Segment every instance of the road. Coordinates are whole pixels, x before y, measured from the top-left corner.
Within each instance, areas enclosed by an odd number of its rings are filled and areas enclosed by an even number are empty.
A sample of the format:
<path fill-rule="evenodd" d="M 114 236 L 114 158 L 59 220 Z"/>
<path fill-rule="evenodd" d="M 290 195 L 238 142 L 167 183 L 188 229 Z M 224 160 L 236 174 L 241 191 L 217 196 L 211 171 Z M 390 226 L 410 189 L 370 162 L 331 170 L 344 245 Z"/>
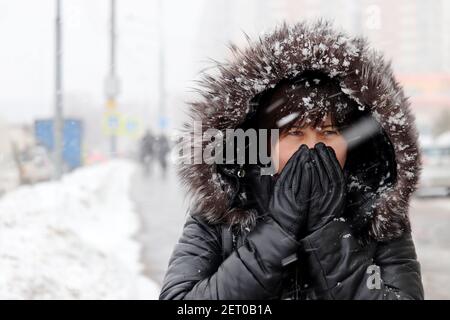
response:
<path fill-rule="evenodd" d="M 161 285 L 170 255 L 181 233 L 184 221 L 186 217 L 185 212 L 184 194 L 172 168 L 165 180 L 161 178 L 159 172 L 147 178 L 141 170 L 137 170 L 133 177 L 131 196 L 142 219 L 142 231 L 139 236 L 144 245 L 143 258 L 147 275 Z M 413 228 L 413 235 L 419 260 L 421 264 L 423 280 L 427 299 L 450 299 L 450 198 L 438 198 L 418 199 L 414 198 L 411 202 L 410 215 Z"/>

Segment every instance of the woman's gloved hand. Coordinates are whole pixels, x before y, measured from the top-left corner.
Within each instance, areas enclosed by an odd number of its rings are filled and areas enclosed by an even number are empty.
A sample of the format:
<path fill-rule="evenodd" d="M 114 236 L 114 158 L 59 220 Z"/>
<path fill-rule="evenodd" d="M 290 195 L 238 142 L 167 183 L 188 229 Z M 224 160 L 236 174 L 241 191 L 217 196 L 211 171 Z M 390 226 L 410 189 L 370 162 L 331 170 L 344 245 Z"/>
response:
<path fill-rule="evenodd" d="M 306 224 L 306 236 L 319 229 L 332 220 L 342 216 L 345 207 L 346 193 L 346 185 L 344 173 L 336 157 L 335 151 L 331 147 L 327 146 L 323 143 L 317 143 L 310 152 L 313 168 L 312 172 L 311 197 L 309 212 Z"/>
<path fill-rule="evenodd" d="M 273 191 L 268 208 L 268 214 L 287 232 L 293 236 L 293 238 L 298 239 L 300 229 L 304 227 L 304 222 L 308 214 L 309 202 L 311 191 L 311 183 L 312 165 L 311 161 L 310 150 L 307 146 L 303 144 L 299 148 L 291 157 L 281 172 L 274 186 Z"/>

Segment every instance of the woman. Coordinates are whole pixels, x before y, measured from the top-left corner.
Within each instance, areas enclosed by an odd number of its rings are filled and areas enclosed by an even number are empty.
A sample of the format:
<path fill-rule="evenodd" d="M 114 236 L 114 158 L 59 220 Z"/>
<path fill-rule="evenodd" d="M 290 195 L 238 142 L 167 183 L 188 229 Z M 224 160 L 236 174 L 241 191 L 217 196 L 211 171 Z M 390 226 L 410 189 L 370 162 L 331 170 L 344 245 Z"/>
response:
<path fill-rule="evenodd" d="M 408 215 L 409 199 L 416 187 L 420 170 L 420 156 L 417 143 L 417 133 L 407 100 L 382 56 L 370 50 L 364 40 L 347 36 L 332 29 L 329 23 L 321 21 L 314 24 L 299 23 L 291 27 L 284 25 L 242 51 L 233 46 L 234 60 L 218 65 L 219 74 L 204 76 L 202 100 L 192 103 L 191 119 L 202 121 L 203 128 L 279 129 L 279 139 L 267 141 L 276 171 L 274 175 L 261 175 L 262 162 L 242 164 L 181 164 L 180 175 L 193 195 L 188 219 L 170 260 L 160 299 L 423 299 L 420 266 L 417 260 Z M 186 123 L 187 133 L 193 135 L 193 124 Z"/>

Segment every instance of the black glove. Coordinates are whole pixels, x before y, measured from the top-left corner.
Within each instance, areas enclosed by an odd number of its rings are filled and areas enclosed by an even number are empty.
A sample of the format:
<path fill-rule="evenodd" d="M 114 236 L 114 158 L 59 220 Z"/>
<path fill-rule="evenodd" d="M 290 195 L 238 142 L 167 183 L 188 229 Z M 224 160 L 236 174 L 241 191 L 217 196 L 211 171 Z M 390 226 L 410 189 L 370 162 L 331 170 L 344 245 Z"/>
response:
<path fill-rule="evenodd" d="M 322 143 L 317 143 L 314 148 L 310 151 L 313 166 L 312 175 L 311 198 L 309 212 L 306 225 L 306 235 L 308 235 L 324 226 L 326 224 L 336 218 L 340 218 L 343 214 L 345 206 L 346 190 L 346 186 L 344 174 L 336 157 L 335 151 L 330 147 Z"/>
<path fill-rule="evenodd" d="M 303 144 L 291 157 L 281 172 L 274 186 L 272 195 L 268 209 L 268 214 L 287 232 L 293 236 L 293 238 L 298 239 L 300 229 L 304 226 L 304 222 L 306 218 L 309 205 L 309 201 L 311 190 L 311 181 L 312 167 L 309 148 Z"/>

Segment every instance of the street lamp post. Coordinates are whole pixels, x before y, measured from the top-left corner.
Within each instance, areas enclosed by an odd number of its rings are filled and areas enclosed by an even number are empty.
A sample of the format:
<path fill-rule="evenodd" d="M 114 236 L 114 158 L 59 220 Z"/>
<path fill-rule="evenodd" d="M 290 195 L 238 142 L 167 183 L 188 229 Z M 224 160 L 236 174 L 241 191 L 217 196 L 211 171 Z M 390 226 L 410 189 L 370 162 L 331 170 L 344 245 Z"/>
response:
<path fill-rule="evenodd" d="M 61 0 L 56 0 L 55 38 L 55 98 L 54 121 L 54 150 L 55 172 L 55 179 L 60 179 L 63 172 L 63 89 L 62 82 L 63 78 L 62 69 L 62 59 L 63 55 L 62 42 L 62 5 Z"/>

